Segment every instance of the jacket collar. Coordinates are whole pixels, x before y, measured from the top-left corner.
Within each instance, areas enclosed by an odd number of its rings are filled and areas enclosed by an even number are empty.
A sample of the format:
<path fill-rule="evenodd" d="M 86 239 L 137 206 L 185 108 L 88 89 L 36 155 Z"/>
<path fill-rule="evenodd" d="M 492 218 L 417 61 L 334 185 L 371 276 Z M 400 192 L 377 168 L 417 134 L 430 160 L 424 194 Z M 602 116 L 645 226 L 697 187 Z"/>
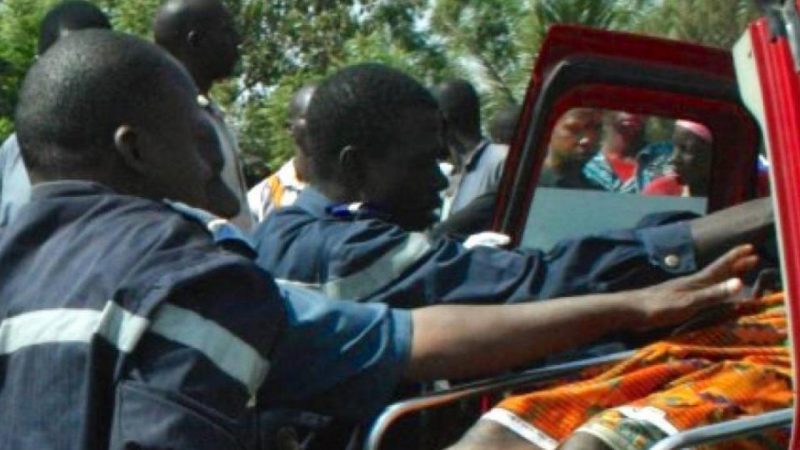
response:
<path fill-rule="evenodd" d="M 371 218 L 378 219 L 386 219 L 386 214 L 381 212 L 379 209 L 365 203 L 338 203 L 331 200 L 319 191 L 308 185 L 299 195 L 294 205 L 308 212 L 318 218 L 335 218 L 343 220 L 367 219 Z"/>
<path fill-rule="evenodd" d="M 38 183 L 32 186 L 31 195 L 31 200 L 43 199 L 57 197 L 67 197 L 93 195 L 103 195 L 116 193 L 112 189 L 102 184 L 96 182 L 81 180 L 61 180 L 48 182 Z"/>

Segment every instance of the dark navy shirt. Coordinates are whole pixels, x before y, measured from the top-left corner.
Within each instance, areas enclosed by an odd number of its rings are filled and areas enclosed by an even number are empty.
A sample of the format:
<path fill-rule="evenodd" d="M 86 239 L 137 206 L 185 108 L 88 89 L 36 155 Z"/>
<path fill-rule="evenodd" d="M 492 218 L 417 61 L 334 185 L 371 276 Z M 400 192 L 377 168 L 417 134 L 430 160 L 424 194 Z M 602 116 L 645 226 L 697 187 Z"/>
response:
<path fill-rule="evenodd" d="M 467 249 L 457 241 L 445 238 L 433 240 L 423 233 L 411 233 L 378 218 L 368 210 L 338 207 L 313 188 L 306 188 L 294 205 L 278 210 L 256 229 L 254 236 L 258 253 L 258 263 L 275 276 L 279 284 L 300 286 L 318 290 L 331 297 L 371 302 L 384 302 L 397 307 L 415 307 L 442 302 L 465 303 L 492 303 L 521 301 L 617 290 L 644 286 L 695 270 L 696 266 L 692 241 L 688 225 L 682 222 L 657 227 L 613 232 L 560 243 L 549 254 L 538 251 L 510 251 L 486 247 Z M 339 214 L 343 210 L 353 210 L 351 214 Z"/>
<path fill-rule="evenodd" d="M 385 305 L 362 305 L 325 299 L 310 291 L 277 287 L 265 272 L 236 252 L 218 246 L 203 224 L 162 203 L 115 194 L 102 186 L 85 182 L 59 182 L 35 186 L 31 202 L 22 208 L 14 221 L 0 229 L 0 434 L 0 448 L 26 449 L 189 448 L 196 449 L 267 448 L 277 425 L 322 422 L 327 414 L 358 420 L 372 415 L 389 399 L 410 351 L 411 326 L 409 313 L 389 310 Z"/>

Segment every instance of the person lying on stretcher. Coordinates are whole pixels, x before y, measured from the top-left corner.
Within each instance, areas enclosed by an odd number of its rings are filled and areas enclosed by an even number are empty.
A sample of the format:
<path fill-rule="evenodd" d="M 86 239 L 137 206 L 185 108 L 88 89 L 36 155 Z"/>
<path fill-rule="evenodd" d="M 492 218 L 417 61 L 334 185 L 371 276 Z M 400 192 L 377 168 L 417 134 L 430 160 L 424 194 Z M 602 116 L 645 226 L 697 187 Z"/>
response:
<path fill-rule="evenodd" d="M 790 354 L 787 341 L 787 320 L 781 292 L 738 305 L 713 324 L 678 333 L 643 348 L 624 361 L 601 367 L 594 367 L 569 380 L 562 380 L 536 392 L 508 397 L 487 413 L 451 450 L 479 449 L 548 450 L 557 448 L 571 450 L 646 449 L 665 437 L 688 429 L 789 407 L 793 404 Z M 714 448 L 737 449 L 770 448 L 788 448 L 789 430 L 778 429 L 721 444 Z"/>

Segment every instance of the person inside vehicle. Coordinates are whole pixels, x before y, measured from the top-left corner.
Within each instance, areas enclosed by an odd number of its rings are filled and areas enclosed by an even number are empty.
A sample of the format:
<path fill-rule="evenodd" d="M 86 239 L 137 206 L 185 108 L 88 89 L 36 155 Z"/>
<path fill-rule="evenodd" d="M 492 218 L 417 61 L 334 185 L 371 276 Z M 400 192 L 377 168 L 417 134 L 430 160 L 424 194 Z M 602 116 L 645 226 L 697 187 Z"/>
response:
<path fill-rule="evenodd" d="M 672 140 L 673 151 L 670 160 L 670 165 L 674 170 L 660 177 L 655 179 L 645 187 L 643 194 L 648 195 L 693 196 L 707 196 L 713 152 L 713 139 L 710 130 L 704 125 L 697 122 L 685 120 L 677 120 L 675 124 Z"/>
<path fill-rule="evenodd" d="M 257 262 L 283 283 L 316 288 L 330 297 L 368 302 L 384 302 L 396 307 L 412 308 L 437 303 L 491 303 L 524 301 L 640 287 L 694 271 L 735 242 L 747 242 L 774 228 L 769 201 L 749 203 L 689 222 L 671 223 L 656 227 L 616 231 L 563 242 L 547 253 L 535 250 L 513 251 L 480 246 L 470 249 L 454 239 L 434 239 L 422 232 L 437 220 L 435 212 L 446 181 L 437 166 L 437 157 L 445 143 L 438 105 L 427 89 L 404 73 L 380 64 L 363 64 L 342 69 L 318 85 L 307 114 L 310 163 L 309 184 L 293 205 L 274 212 L 252 234 L 259 254 Z"/>
<path fill-rule="evenodd" d="M 539 179 L 539 186 L 572 189 L 599 190 L 603 188 L 584 176 L 583 169 L 586 163 L 595 156 L 602 125 L 602 111 L 590 108 L 573 108 L 562 115 L 555 124 L 552 130 L 547 153 Z"/>
<path fill-rule="evenodd" d="M 18 450 L 48 448 L 55 442 L 66 448 L 101 449 L 146 448 L 270 448 L 276 427 L 312 420 L 314 413 L 365 419 L 383 405 L 399 379 L 412 381 L 473 376 L 506 370 L 563 348 L 582 344 L 619 329 L 645 329 L 679 323 L 741 291 L 742 283 L 736 276 L 757 264 L 752 246 L 739 246 L 697 274 L 641 290 L 519 305 L 489 306 L 442 306 L 406 311 L 388 309 L 387 305 L 332 301 L 306 289 L 276 287 L 270 275 L 244 256 L 216 245 L 211 231 L 217 226 L 174 202 L 205 208 L 222 182 L 219 160 L 205 134 L 210 118 L 197 103 L 198 90 L 188 72 L 158 47 L 130 35 L 86 29 L 61 40 L 34 64 L 21 87 L 15 118 L 21 152 L 33 185 L 31 200 L 9 226 L 0 228 L 0 330 L 0 375 L 1 443 Z"/>
<path fill-rule="evenodd" d="M 603 138 L 600 150 L 584 167 L 585 176 L 608 191 L 626 193 L 639 193 L 652 179 L 663 174 L 668 162 L 671 151 L 671 145 L 646 145 L 644 139 L 645 125 L 644 118 L 640 115 L 622 111 L 611 111 L 606 114 Z"/>
<path fill-rule="evenodd" d="M 278 171 L 255 186 L 248 193 L 248 201 L 252 212 L 258 222 L 263 221 L 266 216 L 276 208 L 293 204 L 299 194 L 306 185 L 305 181 L 308 170 L 308 158 L 305 150 L 306 142 L 306 112 L 316 85 L 306 85 L 299 89 L 292 97 L 289 104 L 287 125 L 294 143 L 295 153 L 294 157 L 284 164 Z"/>
<path fill-rule="evenodd" d="M 480 99 L 472 84 L 462 78 L 441 83 L 433 89 L 441 111 L 447 124 L 448 144 L 454 148 L 458 158 L 452 179 L 452 196 L 443 218 L 462 209 L 483 194 L 497 192 L 508 150 L 507 145 L 494 144 L 491 140 L 483 136 L 481 129 L 481 120 Z"/>
<path fill-rule="evenodd" d="M 240 38 L 236 31 L 233 17 L 220 0 L 169 0 L 157 11 L 153 24 L 154 41 L 184 64 L 193 77 L 200 90 L 201 99 L 212 118 L 224 151 L 225 165 L 222 176 L 226 184 L 236 197 L 233 201 L 228 201 L 212 205 L 212 212 L 231 221 L 243 230 L 249 231 L 254 223 L 247 201 L 247 189 L 241 165 L 240 152 L 235 133 L 227 124 L 223 112 L 209 97 L 209 91 L 216 82 L 233 76 L 240 55 L 238 49 Z"/>
<path fill-rule="evenodd" d="M 491 119 L 488 129 L 489 135 L 493 142 L 497 144 L 511 145 L 521 112 L 521 107 L 516 104 L 509 104 L 499 110 Z"/>
<path fill-rule="evenodd" d="M 111 25 L 107 16 L 96 6 L 86 1 L 80 0 L 70 0 L 56 4 L 45 15 L 40 25 L 37 53 L 41 55 L 61 37 L 78 30 L 89 28 L 97 28 L 110 29 Z M 27 202 L 30 196 L 30 181 L 20 155 L 16 134 L 12 133 L 0 147 L 0 227 L 12 220 L 19 208 Z"/>

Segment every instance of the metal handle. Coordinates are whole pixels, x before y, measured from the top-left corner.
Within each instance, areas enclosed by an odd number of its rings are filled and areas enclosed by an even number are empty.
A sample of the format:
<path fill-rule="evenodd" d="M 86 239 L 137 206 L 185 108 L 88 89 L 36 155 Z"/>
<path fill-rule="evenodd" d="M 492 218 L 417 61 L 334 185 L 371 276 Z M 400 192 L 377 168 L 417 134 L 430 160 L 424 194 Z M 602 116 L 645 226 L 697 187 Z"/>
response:
<path fill-rule="evenodd" d="M 521 388 L 534 383 L 546 381 L 555 377 L 578 371 L 596 365 L 613 363 L 626 359 L 633 355 L 635 351 L 626 351 L 609 355 L 535 369 L 508 376 L 466 384 L 455 388 L 399 402 L 387 407 L 374 423 L 370 429 L 364 445 L 364 450 L 378 450 L 386 431 L 399 419 L 405 415 L 433 407 L 443 405 L 460 400 L 506 389 Z"/>
<path fill-rule="evenodd" d="M 672 450 L 701 444 L 709 444 L 727 440 L 740 435 L 747 435 L 770 429 L 791 425 L 793 421 L 793 409 L 784 409 L 755 416 L 733 420 L 694 429 L 663 439 L 653 446 L 650 450 Z"/>

